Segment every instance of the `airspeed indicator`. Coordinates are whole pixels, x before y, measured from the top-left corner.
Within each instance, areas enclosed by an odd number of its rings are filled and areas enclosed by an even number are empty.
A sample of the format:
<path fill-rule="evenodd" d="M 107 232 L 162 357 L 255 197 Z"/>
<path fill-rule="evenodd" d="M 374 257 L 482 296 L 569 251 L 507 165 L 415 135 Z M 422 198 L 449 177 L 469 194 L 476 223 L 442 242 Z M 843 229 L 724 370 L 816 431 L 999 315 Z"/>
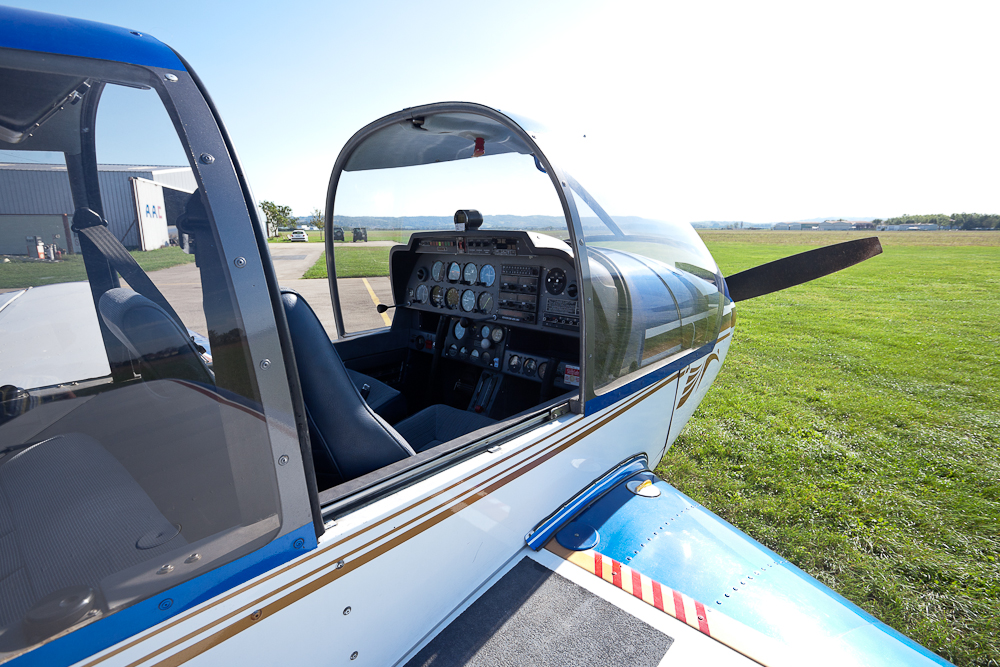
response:
<path fill-rule="evenodd" d="M 488 314 L 492 312 L 494 300 L 492 296 L 489 292 L 484 292 L 480 294 L 478 301 L 479 310 L 484 313 Z"/>

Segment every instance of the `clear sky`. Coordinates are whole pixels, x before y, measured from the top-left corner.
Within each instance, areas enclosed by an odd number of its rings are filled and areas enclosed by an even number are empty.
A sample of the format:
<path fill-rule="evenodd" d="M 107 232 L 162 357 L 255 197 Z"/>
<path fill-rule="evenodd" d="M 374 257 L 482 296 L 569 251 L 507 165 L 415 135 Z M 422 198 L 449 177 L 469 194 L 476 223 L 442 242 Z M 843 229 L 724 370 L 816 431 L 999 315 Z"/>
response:
<path fill-rule="evenodd" d="M 995 45 L 1000 3 L 993 2 L 638 2 L 374 2 L 217 2 L 182 0 L 160 3 L 111 0 L 3 0 L 8 4 L 126 26 L 152 34 L 182 52 L 206 83 L 234 139 L 257 197 L 291 205 L 298 216 L 323 206 L 330 169 L 341 147 L 358 128 L 383 115 L 416 104 L 452 99 L 480 102 L 583 135 L 612 175 L 603 183 L 585 183 L 594 193 L 609 192 L 611 212 L 680 221 L 727 220 L 763 222 L 837 216 L 886 217 L 908 213 L 1000 212 L 1000 59 Z M 449 215 L 447 210 L 420 213 Z"/>

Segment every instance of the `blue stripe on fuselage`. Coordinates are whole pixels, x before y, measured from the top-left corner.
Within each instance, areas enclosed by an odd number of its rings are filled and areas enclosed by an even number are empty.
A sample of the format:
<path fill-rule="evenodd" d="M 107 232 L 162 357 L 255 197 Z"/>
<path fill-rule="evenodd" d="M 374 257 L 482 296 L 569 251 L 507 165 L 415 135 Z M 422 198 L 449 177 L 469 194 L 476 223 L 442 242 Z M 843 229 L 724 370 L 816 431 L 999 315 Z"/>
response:
<path fill-rule="evenodd" d="M 588 401 L 585 406 L 586 415 L 593 414 L 669 376 L 683 368 L 709 355 L 715 347 L 718 341 L 716 340 L 692 351 L 671 362 L 619 387 L 596 396 Z"/>

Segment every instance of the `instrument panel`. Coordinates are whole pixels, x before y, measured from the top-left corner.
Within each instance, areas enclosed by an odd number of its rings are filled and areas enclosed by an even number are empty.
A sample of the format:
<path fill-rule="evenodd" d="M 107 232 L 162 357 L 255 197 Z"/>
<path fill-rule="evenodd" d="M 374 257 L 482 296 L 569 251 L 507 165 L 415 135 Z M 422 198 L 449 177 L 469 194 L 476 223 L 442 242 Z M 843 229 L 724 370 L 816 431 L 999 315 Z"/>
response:
<path fill-rule="evenodd" d="M 408 308 L 470 318 L 475 321 L 488 320 L 543 330 L 559 330 L 578 335 L 580 319 L 579 293 L 571 251 L 568 245 L 549 236 L 524 232 L 432 232 L 413 235 L 409 250 L 419 255 L 407 283 L 404 302 Z"/>

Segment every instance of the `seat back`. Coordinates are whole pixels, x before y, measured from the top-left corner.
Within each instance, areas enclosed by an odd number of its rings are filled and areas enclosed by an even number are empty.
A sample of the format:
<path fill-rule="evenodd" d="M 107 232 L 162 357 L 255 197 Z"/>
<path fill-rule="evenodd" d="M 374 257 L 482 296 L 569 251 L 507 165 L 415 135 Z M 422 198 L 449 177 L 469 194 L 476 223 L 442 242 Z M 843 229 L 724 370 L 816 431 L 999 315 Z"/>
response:
<path fill-rule="evenodd" d="M 413 455 L 414 451 L 400 435 L 370 408 L 357 389 L 321 323 L 305 299 L 292 290 L 282 288 L 282 299 L 291 335 L 296 362 L 308 415 L 313 450 L 318 469 L 333 474 L 336 482 L 349 480 Z"/>
<path fill-rule="evenodd" d="M 214 377 L 202 359 L 188 333 L 160 306 L 144 296 L 126 288 L 113 288 L 102 294 L 99 303 L 100 314 L 108 328 L 125 347 L 130 357 L 126 363 L 131 363 L 134 371 L 140 372 L 146 380 L 161 379 L 180 379 L 214 385 Z"/>

